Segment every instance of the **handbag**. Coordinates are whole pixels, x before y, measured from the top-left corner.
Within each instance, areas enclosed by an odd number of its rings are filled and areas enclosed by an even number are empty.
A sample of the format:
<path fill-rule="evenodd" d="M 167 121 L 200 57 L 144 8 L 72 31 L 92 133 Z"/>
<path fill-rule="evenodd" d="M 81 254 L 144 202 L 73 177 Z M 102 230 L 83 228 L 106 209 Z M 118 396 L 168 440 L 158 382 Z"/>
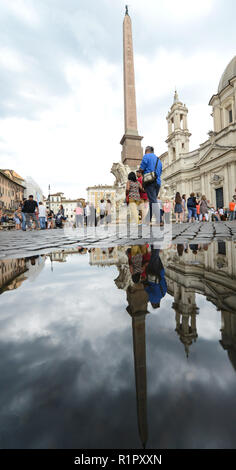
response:
<path fill-rule="evenodd" d="M 143 175 L 143 183 L 144 185 L 148 185 L 152 183 L 156 180 L 157 175 L 156 174 L 156 170 L 159 158 L 157 156 L 157 159 L 154 171 L 144 174 Z"/>

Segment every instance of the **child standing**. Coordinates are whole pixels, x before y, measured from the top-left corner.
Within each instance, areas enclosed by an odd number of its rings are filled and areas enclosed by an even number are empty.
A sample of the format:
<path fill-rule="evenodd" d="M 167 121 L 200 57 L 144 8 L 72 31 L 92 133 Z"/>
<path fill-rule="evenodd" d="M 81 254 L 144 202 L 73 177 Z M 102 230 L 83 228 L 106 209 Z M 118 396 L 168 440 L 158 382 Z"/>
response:
<path fill-rule="evenodd" d="M 16 230 L 20 230 L 21 228 L 22 215 L 21 214 L 21 207 L 20 205 L 16 211 L 15 210 L 14 216 L 14 220 L 16 225 L 15 226 Z"/>

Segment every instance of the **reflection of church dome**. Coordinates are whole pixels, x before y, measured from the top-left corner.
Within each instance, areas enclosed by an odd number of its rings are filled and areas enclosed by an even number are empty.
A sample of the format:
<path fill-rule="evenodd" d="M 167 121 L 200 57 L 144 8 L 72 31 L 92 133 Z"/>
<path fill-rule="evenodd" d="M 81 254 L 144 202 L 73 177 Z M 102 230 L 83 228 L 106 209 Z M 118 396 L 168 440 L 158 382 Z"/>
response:
<path fill-rule="evenodd" d="M 229 350 L 228 351 L 228 356 L 232 365 L 236 372 L 236 351 L 235 349 L 231 349 Z"/>
<path fill-rule="evenodd" d="M 227 66 L 220 80 L 218 88 L 218 93 L 219 93 L 228 85 L 229 81 L 230 80 L 235 77 L 236 77 L 236 55 L 230 62 Z"/>

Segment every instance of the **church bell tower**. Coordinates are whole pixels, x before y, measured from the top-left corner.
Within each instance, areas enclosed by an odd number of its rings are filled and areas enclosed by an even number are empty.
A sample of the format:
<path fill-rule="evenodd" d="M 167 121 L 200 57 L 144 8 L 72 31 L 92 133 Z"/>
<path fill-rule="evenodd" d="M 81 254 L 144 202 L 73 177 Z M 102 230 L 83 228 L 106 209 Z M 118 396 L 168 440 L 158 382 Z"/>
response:
<path fill-rule="evenodd" d="M 168 128 L 168 136 L 166 142 L 168 144 L 169 164 L 170 164 L 180 158 L 182 154 L 185 154 L 189 152 L 189 139 L 191 135 L 188 129 L 187 118 L 188 110 L 186 106 L 179 99 L 177 91 L 175 91 L 173 103 L 169 112 L 167 116 Z"/>

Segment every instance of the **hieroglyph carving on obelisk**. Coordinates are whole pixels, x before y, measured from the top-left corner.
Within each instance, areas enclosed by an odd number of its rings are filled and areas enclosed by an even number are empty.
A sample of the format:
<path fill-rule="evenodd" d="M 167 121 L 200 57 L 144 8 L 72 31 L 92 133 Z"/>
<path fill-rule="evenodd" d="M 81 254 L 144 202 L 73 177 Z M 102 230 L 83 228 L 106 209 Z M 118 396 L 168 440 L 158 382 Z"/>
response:
<path fill-rule="evenodd" d="M 143 153 L 141 145 L 142 137 L 138 135 L 137 124 L 136 98 L 135 89 L 134 61 L 133 56 L 132 26 L 130 17 L 128 13 L 128 7 L 126 7 L 126 12 L 123 24 L 123 38 L 124 82 L 124 110 L 125 132 L 120 143 L 123 147 L 122 152 L 122 163 L 129 165 L 130 168 L 135 168 L 140 164 Z"/>

